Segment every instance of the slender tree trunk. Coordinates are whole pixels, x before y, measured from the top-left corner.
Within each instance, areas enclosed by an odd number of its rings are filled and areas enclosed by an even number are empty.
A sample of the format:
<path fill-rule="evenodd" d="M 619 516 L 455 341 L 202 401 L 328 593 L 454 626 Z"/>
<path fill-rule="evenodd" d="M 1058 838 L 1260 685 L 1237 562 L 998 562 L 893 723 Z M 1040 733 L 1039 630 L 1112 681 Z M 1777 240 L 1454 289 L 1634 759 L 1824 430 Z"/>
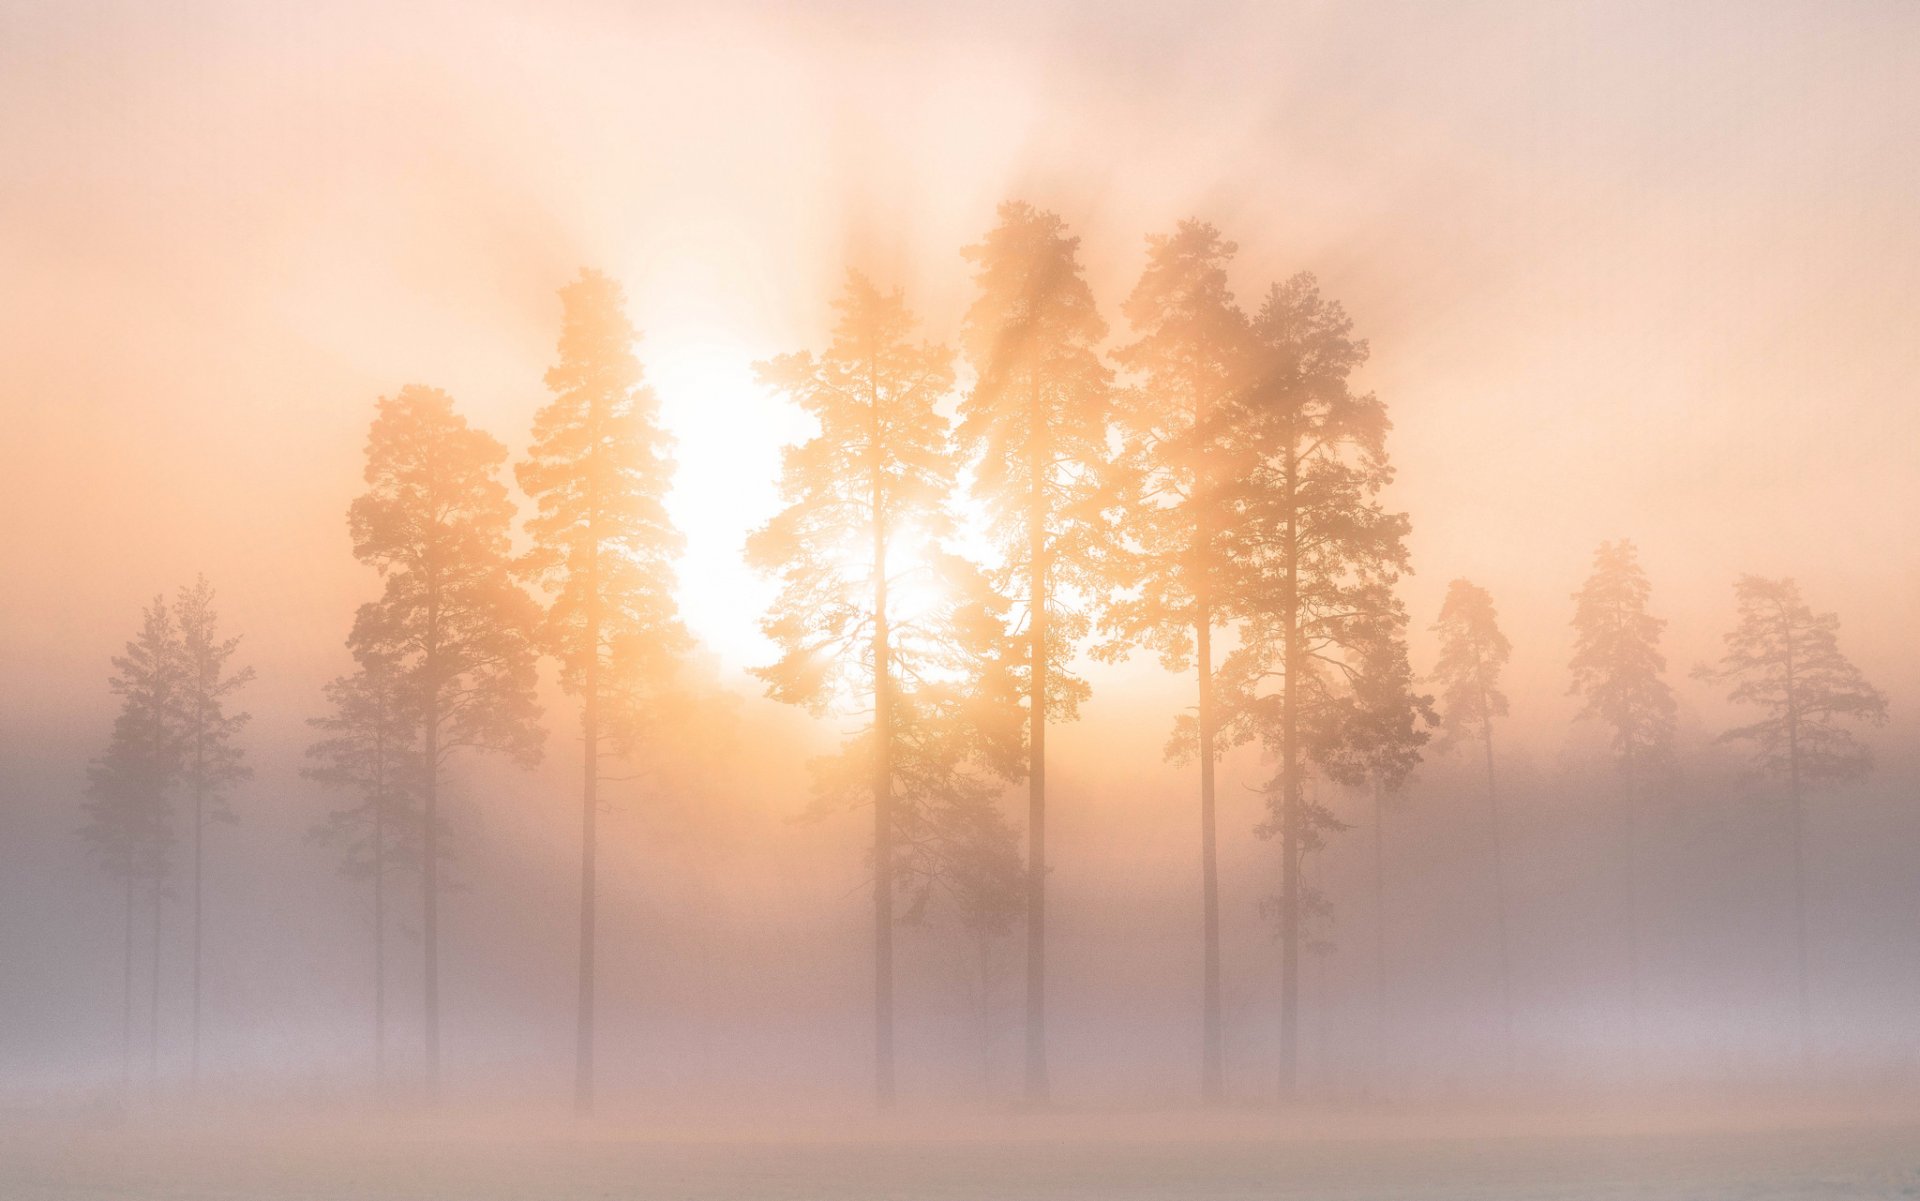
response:
<path fill-rule="evenodd" d="M 1031 496 L 1028 515 L 1030 636 L 1029 769 L 1026 1062 L 1025 1095 L 1030 1104 L 1045 1104 L 1051 1095 L 1046 1052 L 1045 957 L 1046 910 L 1045 755 L 1047 668 L 1045 442 L 1037 381 L 1030 406 Z"/>
<path fill-rule="evenodd" d="M 197 1094 L 199 1086 L 200 1066 L 202 968 L 203 876 L 204 807 L 205 800 L 203 751 L 196 745 L 194 802 L 192 978 L 190 1061 L 189 1090 Z"/>
<path fill-rule="evenodd" d="M 386 798 L 384 746 L 377 750 L 373 839 L 374 845 L 373 896 L 374 918 L 374 1058 L 376 1095 L 384 1097 L 386 1089 L 385 1036 L 385 961 L 384 952 L 386 843 L 384 826 Z"/>
<path fill-rule="evenodd" d="M 1201 813 L 1204 957 L 1203 970 L 1203 1028 L 1202 1101 L 1211 1105 L 1224 1101 L 1224 1071 L 1217 847 L 1216 834 L 1213 687 L 1211 657 L 1211 617 L 1204 587 L 1199 592 L 1196 632 L 1199 689 L 1198 718 L 1201 776 Z"/>
<path fill-rule="evenodd" d="M 423 784 L 423 992 L 425 1072 L 425 1096 L 430 1104 L 439 1100 L 441 1063 L 440 1040 L 438 930 L 438 856 L 439 834 L 438 812 L 439 754 L 439 697 L 437 684 L 428 685 L 423 730 L 425 765 Z"/>
<path fill-rule="evenodd" d="M 1793 827 L 1793 859 L 1796 935 L 1797 999 L 1798 1003 L 1797 1050 L 1799 1066 L 1803 1074 L 1810 1070 L 1812 1061 L 1810 981 L 1808 966 L 1808 926 L 1805 859 L 1805 833 L 1798 738 L 1799 711 L 1795 665 L 1792 650 L 1792 635 L 1790 629 L 1784 641 L 1786 648 L 1785 664 L 1786 670 L 1789 790 Z"/>
<path fill-rule="evenodd" d="M 1502 1041 L 1504 1069 L 1510 1075 L 1513 1068 L 1513 1011 L 1508 906 L 1502 847 L 1500 807 L 1496 783 L 1492 723 L 1490 715 L 1483 725 L 1483 746 L 1485 759 L 1493 874 L 1495 884 L 1502 1007 Z"/>
<path fill-rule="evenodd" d="M 161 877 L 156 869 L 151 899 L 152 911 L 152 949 L 149 1006 L 148 1046 L 149 1054 L 149 1087 L 158 1089 L 158 1028 L 161 963 L 163 894 Z"/>
<path fill-rule="evenodd" d="M 872 647 L 874 678 L 873 769 L 875 981 L 875 1098 L 878 1109 L 890 1110 L 895 1102 L 893 960 L 893 832 L 891 786 L 892 708 L 886 526 L 878 467 L 881 434 L 877 382 L 869 365 L 871 444 L 876 466 L 870 484 L 874 580 L 874 623 Z"/>
<path fill-rule="evenodd" d="M 1626 901 L 1630 1034 L 1630 1049 L 1636 1062 L 1640 1056 L 1640 978 L 1638 848 L 1638 792 L 1634 758 L 1630 747 L 1624 760 L 1625 790 L 1625 844 L 1623 850 L 1623 879 Z"/>
<path fill-rule="evenodd" d="M 1282 871 L 1282 975 L 1281 986 L 1279 1096 L 1283 1103 L 1294 1099 L 1298 1092 L 1298 1035 L 1300 992 L 1301 917 L 1304 822 L 1298 720 L 1301 659 L 1298 541 L 1294 501 L 1296 466 L 1290 447 L 1285 474 L 1288 508 L 1283 547 L 1286 574 L 1285 591 L 1282 598 L 1283 644 L 1281 803 Z"/>
<path fill-rule="evenodd" d="M 1384 815 L 1383 788 L 1376 778 L 1372 783 L 1373 821 L 1373 889 L 1375 902 L 1373 928 L 1374 956 L 1374 1038 L 1373 1065 L 1377 1085 L 1387 1058 L 1385 1048 L 1388 981 L 1385 935 L 1386 924 L 1383 821 Z"/>
<path fill-rule="evenodd" d="M 133 1010 L 134 934 L 136 899 L 135 870 L 130 860 L 126 869 L 123 960 L 122 1059 L 121 1083 L 123 1092 L 130 1088 L 133 1034 Z"/>
<path fill-rule="evenodd" d="M 600 625 L 597 580 L 590 578 L 585 634 L 588 651 L 584 680 L 583 727 L 583 825 L 575 1101 L 576 1117 L 591 1116 L 594 1104 L 594 1000 L 595 980 L 597 813 L 599 699 L 598 690 Z"/>

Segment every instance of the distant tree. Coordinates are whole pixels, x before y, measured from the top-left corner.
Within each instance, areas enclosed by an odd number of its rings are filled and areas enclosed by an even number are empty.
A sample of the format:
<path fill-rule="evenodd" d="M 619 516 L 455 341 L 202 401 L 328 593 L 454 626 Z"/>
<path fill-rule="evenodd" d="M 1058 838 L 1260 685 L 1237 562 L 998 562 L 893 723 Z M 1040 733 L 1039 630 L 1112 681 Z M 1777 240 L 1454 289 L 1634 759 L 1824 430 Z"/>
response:
<path fill-rule="evenodd" d="M 1419 753 L 1411 734 L 1417 714 L 1411 690 L 1395 677 L 1404 658 L 1404 616 L 1393 587 L 1407 568 L 1408 517 L 1385 509 L 1378 496 L 1393 476 L 1384 445 L 1391 424 L 1379 399 L 1353 390 L 1349 377 L 1367 360 L 1367 343 L 1355 337 L 1343 307 L 1323 297 L 1313 276 L 1302 274 L 1270 289 L 1252 328 L 1253 366 L 1241 400 L 1240 436 L 1255 457 L 1239 498 L 1245 597 L 1240 643 L 1221 671 L 1235 723 L 1261 739 L 1280 762 L 1267 791 L 1271 816 L 1264 829 L 1282 841 L 1281 919 L 1282 975 L 1279 1088 L 1284 1098 L 1296 1093 L 1303 921 L 1301 857 L 1316 834 L 1303 787 L 1309 771 L 1354 784 L 1373 767 L 1398 773 L 1401 760 Z"/>
<path fill-rule="evenodd" d="M 1598 719 L 1611 729 L 1611 749 L 1625 786 L 1626 834 L 1622 872 L 1625 883 L 1631 1008 L 1635 1031 L 1638 1027 L 1640 966 L 1639 945 L 1638 830 L 1639 791 L 1647 773 L 1670 766 L 1676 709 L 1673 693 L 1662 677 L 1666 664 L 1658 644 L 1665 622 L 1648 614 L 1650 587 L 1631 541 L 1604 542 L 1595 554 L 1593 574 L 1574 597 L 1576 642 L 1570 692 L 1586 699 L 1577 719 Z"/>
<path fill-rule="evenodd" d="M 145 608 L 139 632 L 114 659 L 110 688 L 122 701 L 107 749 L 89 765 L 88 798 L 82 836 L 104 867 L 124 882 L 122 1083 L 130 1083 L 132 1054 L 134 925 L 137 889 L 144 884 L 152 910 L 152 969 L 148 1022 L 149 1075 L 157 1078 L 158 1050 L 157 1029 L 162 917 L 170 853 L 175 836 L 171 795 L 181 776 L 182 670 L 178 630 L 162 596 Z"/>
<path fill-rule="evenodd" d="M 1724 731 L 1718 741 L 1749 743 L 1757 772 L 1785 784 L 1792 809 L 1800 1052 L 1803 1063 L 1810 1055 L 1811 1012 L 1807 950 L 1804 790 L 1862 780 L 1872 768 L 1871 752 L 1850 729 L 1851 723 L 1885 724 L 1888 701 L 1837 648 L 1838 615 L 1813 612 L 1791 579 L 1772 580 L 1746 574 L 1735 585 L 1739 622 L 1724 638 L 1726 650 L 1718 665 L 1697 668 L 1699 678 L 1732 684 L 1729 700 L 1758 707 L 1762 715 L 1756 722 Z"/>
<path fill-rule="evenodd" d="M 981 453 L 973 489 L 984 505 L 1001 559 L 991 582 L 1012 601 L 1025 658 L 1018 674 L 1026 697 L 1029 799 L 1026 893 L 1027 968 L 1025 1093 L 1030 1102 L 1048 1099 L 1045 988 L 1045 731 L 1048 720 L 1072 720 L 1089 689 L 1068 663 L 1091 627 L 1090 606 L 1109 589 L 1111 559 L 1102 555 L 1101 472 L 1107 463 L 1111 375 L 1096 350 L 1107 334 L 1078 261 L 1078 243 L 1057 215 L 1015 201 L 999 207 L 999 225 L 963 254 L 974 266 L 978 294 L 966 316 L 962 344 L 978 381 L 959 406 L 961 444 Z"/>
<path fill-rule="evenodd" d="M 440 1065 L 439 1027 L 438 916 L 441 819 L 438 810 L 439 784 L 449 761 L 461 750 L 493 750 L 527 765 L 537 761 L 542 746 L 532 634 L 539 609 L 514 581 L 510 545 L 511 501 L 498 477 L 506 448 L 455 413 L 450 396 L 435 389 L 410 385 L 379 403 L 367 444 L 366 493 L 352 503 L 349 518 L 356 558 L 378 569 L 385 580 L 382 598 L 360 607 L 349 645 L 359 660 L 382 659 L 394 664 L 409 692 L 409 706 L 420 718 L 423 891 L 423 925 L 426 1088 L 437 1097 Z"/>
<path fill-rule="evenodd" d="M 553 398 L 536 416 L 530 457 L 515 469 L 519 482 L 539 511 L 527 524 L 534 545 L 525 563 L 532 577 L 554 597 L 539 634 L 544 647 L 560 659 L 562 685 L 580 698 L 583 752 L 583 827 L 575 1107 L 582 1117 L 593 1110 L 596 830 L 602 758 L 626 753 L 651 727 L 690 640 L 680 622 L 674 598 L 674 559 L 683 544 L 664 506 L 672 475 L 671 445 L 633 349 L 638 336 L 625 314 L 623 292 L 599 272 L 585 271 L 561 290 L 563 319 L 558 362 L 545 376 Z"/>
<path fill-rule="evenodd" d="M 255 678 L 250 666 L 234 667 L 229 663 L 241 643 L 239 637 L 222 637 L 211 584 L 201 575 L 191 588 L 181 589 L 175 607 L 179 633 L 182 684 L 180 700 L 182 785 L 193 806 L 192 979 L 190 1080 L 197 1088 L 200 1068 L 203 920 L 203 878 L 205 827 L 209 821 L 235 821 L 228 797 L 232 788 L 252 775 L 237 737 L 251 719 L 246 712 L 228 712 L 229 698 Z"/>
<path fill-rule="evenodd" d="M 1001 771 L 1019 759 L 1011 678 L 993 659 L 1004 635 L 1000 602 L 977 571 L 942 547 L 952 525 L 946 506 L 957 472 L 956 453 L 938 405 L 953 384 L 950 350 L 909 341 L 913 322 L 899 292 L 883 293 L 858 273 L 849 274 L 831 344 L 819 358 L 803 351 L 761 365 L 761 379 L 797 401 L 820 424 L 817 435 L 785 451 L 780 486 L 788 506 L 747 541 L 749 562 L 781 579 L 781 589 L 762 627 L 782 652 L 775 664 L 755 670 L 773 697 L 819 714 L 857 708 L 871 720 L 836 756 L 816 764 L 816 810 L 865 798 L 872 802 L 875 939 L 875 1081 L 878 1104 L 890 1107 L 895 1093 L 892 954 L 896 890 L 937 877 L 951 849 L 948 828 L 992 797 L 975 770 L 986 753 Z"/>
<path fill-rule="evenodd" d="M 1223 1038 L 1215 792 L 1215 766 L 1223 745 L 1215 685 L 1214 634 L 1241 613 L 1244 571 L 1239 550 L 1240 484 L 1253 465 L 1238 431 L 1252 333 L 1228 286 L 1227 269 L 1237 248 L 1209 224 L 1188 220 L 1171 234 L 1148 237 L 1148 264 L 1122 308 L 1137 336 L 1116 357 L 1140 384 L 1117 395 L 1116 420 L 1124 436 L 1122 499 L 1115 509 L 1129 554 L 1122 569 L 1136 586 L 1115 599 L 1101 621 L 1106 639 L 1095 652 L 1105 659 L 1124 657 L 1138 644 L 1152 648 L 1168 671 L 1197 670 L 1197 706 L 1188 736 L 1178 729 L 1168 756 L 1180 758 L 1182 739 L 1190 741 L 1200 769 L 1201 875 L 1203 909 L 1202 1098 L 1210 1104 L 1224 1100 Z"/>
<path fill-rule="evenodd" d="M 1456 579 L 1450 584 L 1434 631 L 1439 635 L 1439 657 L 1433 677 L 1440 690 L 1441 748 L 1449 748 L 1470 737 L 1480 741 L 1484 756 L 1500 962 L 1504 1052 L 1510 1065 L 1512 1054 L 1512 1007 L 1507 905 L 1493 739 L 1494 719 L 1508 714 L 1508 700 L 1499 687 L 1500 676 L 1511 654 L 1511 645 L 1499 628 L 1492 598 L 1486 590 L 1464 579 Z"/>
<path fill-rule="evenodd" d="M 1401 793 L 1419 763 L 1432 726 L 1437 723 L 1433 696 L 1415 691 L 1417 682 L 1409 659 L 1406 631 L 1409 619 L 1404 606 L 1396 602 L 1364 642 L 1345 731 L 1337 752 L 1350 760 L 1342 769 L 1331 774 L 1336 781 L 1356 781 L 1370 792 L 1372 826 L 1374 1005 L 1377 1043 L 1383 1042 L 1389 976 L 1385 943 L 1386 875 L 1384 856 L 1384 819 L 1388 799 Z"/>
<path fill-rule="evenodd" d="M 341 872 L 351 879 L 371 882 L 374 981 L 373 1036 L 376 1087 L 386 1088 L 386 972 L 387 886 L 393 871 L 418 870 L 422 830 L 418 801 L 423 773 L 419 751 L 420 717 L 411 707 L 416 700 L 403 675 L 390 660 L 370 655 L 349 675 L 338 677 L 324 688 L 330 711 L 308 721 L 322 736 L 308 747 L 304 776 L 349 795 L 350 800 L 310 830 L 309 839 L 341 852 Z"/>

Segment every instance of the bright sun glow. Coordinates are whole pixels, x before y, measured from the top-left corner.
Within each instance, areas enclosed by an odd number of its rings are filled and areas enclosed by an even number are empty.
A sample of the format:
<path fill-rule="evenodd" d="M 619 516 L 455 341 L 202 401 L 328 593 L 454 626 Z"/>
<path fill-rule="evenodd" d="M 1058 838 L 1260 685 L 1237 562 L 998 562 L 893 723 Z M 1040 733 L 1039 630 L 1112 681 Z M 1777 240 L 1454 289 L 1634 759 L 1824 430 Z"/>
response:
<path fill-rule="evenodd" d="M 639 349 L 650 381 L 660 399 L 663 423 L 675 438 L 676 473 L 667 504 L 672 518 L 687 540 L 679 570 L 679 601 L 686 624 L 732 671 L 770 662 L 777 652 L 759 630 L 759 621 L 777 587 L 742 562 L 743 541 L 780 508 L 777 480 L 781 447 L 807 435 L 809 421 L 786 400 L 758 384 L 753 372 L 755 353 L 734 339 L 708 331 L 652 331 Z"/>

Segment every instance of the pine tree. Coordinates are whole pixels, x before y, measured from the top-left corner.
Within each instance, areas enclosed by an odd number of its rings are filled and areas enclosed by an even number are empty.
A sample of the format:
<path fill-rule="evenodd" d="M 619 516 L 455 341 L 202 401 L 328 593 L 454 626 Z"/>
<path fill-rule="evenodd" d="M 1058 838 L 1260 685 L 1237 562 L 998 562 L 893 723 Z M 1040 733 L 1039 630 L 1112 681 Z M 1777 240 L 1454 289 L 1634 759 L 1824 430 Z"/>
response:
<path fill-rule="evenodd" d="M 1479 741 L 1484 755 L 1493 877 L 1495 893 L 1502 1004 L 1503 1052 L 1510 1067 L 1512 1055 L 1512 997 L 1506 885 L 1502 850 L 1500 806 L 1496 784 L 1493 730 L 1495 719 L 1508 714 L 1508 701 L 1498 684 L 1512 647 L 1499 628 L 1492 598 L 1485 589 L 1459 578 L 1450 584 L 1435 629 L 1441 646 L 1433 678 L 1440 687 L 1441 747 L 1452 747 L 1468 737 Z"/>
<path fill-rule="evenodd" d="M 183 790 L 192 803 L 192 987 L 190 1080 L 197 1089 L 200 1067 L 204 893 L 203 885 L 206 824 L 236 820 L 229 802 L 230 790 L 253 774 L 236 739 L 251 718 L 245 712 L 227 712 L 228 698 L 255 678 L 253 668 L 229 665 L 241 639 L 221 636 L 212 586 L 200 575 L 192 587 L 180 591 L 176 604 L 182 672 L 180 740 Z"/>
<path fill-rule="evenodd" d="M 374 984 L 373 1009 L 373 1046 L 376 1090 L 386 1089 L 386 945 L 388 880 L 394 871 L 418 870 L 422 829 L 418 800 L 423 774 L 419 751 L 420 720 L 401 672 L 387 659 L 368 656 L 351 675 L 338 677 L 324 688 L 330 711 L 308 721 L 322 736 L 308 747 L 304 775 L 326 786 L 348 792 L 352 799 L 310 830 L 310 840 L 340 850 L 342 874 L 371 884 Z"/>
<path fill-rule="evenodd" d="M 1222 745 L 1215 685 L 1214 634 L 1239 615 L 1243 588 L 1236 539 L 1239 524 L 1238 483 L 1252 467 L 1236 431 L 1250 350 L 1249 325 L 1229 290 L 1227 271 L 1236 248 L 1207 223 L 1184 220 L 1171 235 L 1148 237 L 1148 264 L 1122 308 L 1138 337 L 1116 356 L 1141 384 L 1117 396 L 1116 420 L 1124 435 L 1122 498 L 1116 509 L 1128 555 L 1120 571 L 1137 586 L 1114 600 L 1100 623 L 1107 638 L 1095 652 L 1103 658 L 1121 658 L 1139 643 L 1154 650 L 1168 671 L 1196 670 L 1197 696 L 1192 743 L 1199 766 L 1203 958 L 1201 1093 L 1208 1104 L 1224 1100 L 1224 1082 L 1215 767 Z"/>
<path fill-rule="evenodd" d="M 1717 667 L 1701 667 L 1695 674 L 1709 680 L 1732 683 L 1729 700 L 1761 709 L 1760 720 L 1725 731 L 1718 741 L 1748 743 L 1758 773 L 1785 784 L 1792 812 L 1800 1057 L 1804 1065 L 1811 1055 L 1811 1002 L 1807 961 L 1808 931 L 1806 893 L 1804 794 L 1807 789 L 1859 781 L 1872 769 L 1871 752 L 1849 728 L 1854 722 L 1881 726 L 1887 719 L 1887 700 L 1837 647 L 1838 617 L 1833 613 L 1814 613 L 1792 579 L 1771 580 L 1747 574 L 1735 584 L 1739 623 L 1725 637 L 1725 652 Z"/>
<path fill-rule="evenodd" d="M 1050 1093 L 1046 1049 L 1046 779 L 1045 732 L 1049 720 L 1072 720 L 1089 687 L 1068 669 L 1075 649 L 1091 629 L 1089 605 L 1107 590 L 1101 519 L 1101 472 L 1107 461 L 1111 375 L 1095 349 L 1107 334 L 1078 261 L 1079 238 L 1069 236 L 1059 216 L 1013 201 L 999 207 L 999 225 L 963 254 L 974 266 L 978 294 L 966 316 L 962 344 L 978 381 L 960 405 L 959 441 L 981 454 L 973 488 L 987 512 L 1000 559 L 992 581 L 999 593 L 1014 600 L 1016 634 L 1026 651 L 1019 678 L 1026 697 L 1029 799 L 1026 898 L 1027 966 L 1025 1092 L 1029 1102 L 1044 1103 Z"/>
<path fill-rule="evenodd" d="M 1260 738 L 1280 762 L 1267 791 L 1272 816 L 1263 828 L 1282 842 L 1281 916 L 1282 970 L 1279 1089 L 1284 1098 L 1296 1093 L 1303 923 L 1302 858 L 1312 841 L 1335 827 L 1314 821 L 1303 788 L 1309 770 L 1352 783 L 1416 750 L 1403 729 L 1415 721 L 1411 692 L 1396 681 L 1396 660 L 1404 657 L 1404 617 L 1393 588 L 1407 568 L 1407 516 L 1386 511 L 1378 496 L 1393 477 L 1384 446 L 1390 423 L 1379 399 L 1353 390 L 1349 377 L 1368 357 L 1341 305 L 1323 298 L 1313 276 L 1302 274 L 1270 289 L 1253 326 L 1253 369 L 1241 402 L 1240 437 L 1256 457 L 1239 500 L 1246 590 L 1239 648 L 1228 656 L 1221 674 L 1234 723 Z"/>
<path fill-rule="evenodd" d="M 1611 728 L 1611 748 L 1624 785 L 1626 824 L 1622 871 L 1625 884 L 1631 1016 L 1637 1039 L 1640 981 L 1638 858 L 1639 792 L 1647 775 L 1670 766 L 1676 709 L 1673 693 L 1662 677 L 1666 664 L 1658 644 L 1665 622 L 1648 614 L 1650 586 L 1630 541 L 1603 543 L 1595 554 L 1593 573 L 1575 598 L 1576 649 L 1572 661 L 1572 694 L 1586 697 L 1577 719 L 1597 719 Z"/>
<path fill-rule="evenodd" d="M 110 688 L 122 700 L 109 745 L 90 765 L 83 837 L 105 869 L 124 884 L 123 1004 L 122 1009 L 122 1084 L 130 1084 L 133 1042 L 134 923 L 137 892 L 144 884 L 152 910 L 152 970 L 148 1020 L 149 1075 L 157 1078 L 161 919 L 174 835 L 172 793 L 181 776 L 182 672 L 178 631 L 163 597 L 156 597 L 144 611 L 139 633 L 114 660 Z"/>
<path fill-rule="evenodd" d="M 402 674 L 411 707 L 420 719 L 423 892 L 423 946 L 426 1082 L 429 1097 L 437 1097 L 440 1076 L 438 871 L 442 825 L 437 805 L 441 779 L 451 759 L 463 750 L 497 750 L 526 765 L 537 761 L 541 748 L 533 634 L 538 608 L 514 581 L 510 545 L 511 502 L 499 476 L 506 448 L 454 412 L 451 397 L 435 389 L 411 385 L 380 401 L 367 443 L 366 493 L 352 503 L 349 518 L 356 557 L 384 576 L 383 596 L 361 607 L 349 643 L 358 660 L 386 659 Z"/>
<path fill-rule="evenodd" d="M 761 365 L 762 380 L 790 396 L 819 422 L 818 435 L 785 451 L 780 486 L 788 506 L 748 540 L 749 562 L 780 577 L 781 589 L 762 627 L 782 652 L 778 662 L 756 670 L 772 697 L 822 713 L 858 708 L 871 719 L 835 756 L 816 764 L 816 810 L 867 800 L 872 804 L 875 947 L 875 1084 L 878 1104 L 891 1107 L 895 1093 L 892 957 L 896 894 L 905 886 L 912 915 L 927 883 L 940 878 L 950 862 L 955 828 L 965 830 L 995 793 L 979 766 L 1018 767 L 1018 728 L 1010 674 L 992 657 L 1004 635 L 1000 604 L 978 572 L 942 546 L 952 527 L 946 505 L 957 475 L 956 454 L 938 405 L 953 384 L 950 350 L 909 340 L 913 323 L 900 292 L 883 293 L 857 273 L 850 272 L 831 345 L 819 358 L 803 351 Z"/>
<path fill-rule="evenodd" d="M 583 753 L 583 824 L 575 1108 L 582 1117 L 593 1112 L 593 1082 L 597 820 L 602 759 L 626 752 L 655 728 L 680 657 L 691 645 L 674 603 L 674 559 L 683 544 L 663 504 L 673 476 L 670 440 L 659 424 L 658 404 L 632 348 L 638 336 L 626 317 L 621 289 L 602 273 L 587 271 L 561 290 L 563 319 L 558 362 L 546 375 L 553 398 L 536 416 L 530 457 L 515 469 L 520 483 L 539 511 L 527 524 L 534 545 L 525 565 L 553 598 L 540 632 L 543 645 L 561 661 L 563 687 L 580 697 Z"/>

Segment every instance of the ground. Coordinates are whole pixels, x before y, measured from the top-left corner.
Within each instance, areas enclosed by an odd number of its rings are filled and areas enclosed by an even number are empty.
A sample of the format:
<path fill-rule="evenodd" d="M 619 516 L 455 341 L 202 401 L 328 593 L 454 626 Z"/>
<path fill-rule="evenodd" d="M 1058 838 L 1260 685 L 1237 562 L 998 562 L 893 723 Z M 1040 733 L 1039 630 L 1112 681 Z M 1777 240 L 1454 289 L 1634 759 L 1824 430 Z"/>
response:
<path fill-rule="evenodd" d="M 249 1201 L 581 1201 L 593 1197 L 637 1201 L 1252 1201 L 1505 1201 L 1844 1201 L 1855 1198 L 1920 1197 L 1920 1119 L 1865 1115 L 1730 1120 L 1718 1113 L 1658 1121 L 1626 1115 L 1475 1120 L 1383 1114 L 1283 1114 L 1247 1111 L 1212 1115 L 1020 1115 L 821 1120 L 806 1128 L 758 1124 L 730 1129 L 603 1122 L 585 1125 L 406 1119 L 376 1122 L 145 1117 L 118 1122 L 41 1119 L 8 1123 L 0 1135 L 0 1196 L 10 1201 L 73 1201 L 83 1198 Z"/>

